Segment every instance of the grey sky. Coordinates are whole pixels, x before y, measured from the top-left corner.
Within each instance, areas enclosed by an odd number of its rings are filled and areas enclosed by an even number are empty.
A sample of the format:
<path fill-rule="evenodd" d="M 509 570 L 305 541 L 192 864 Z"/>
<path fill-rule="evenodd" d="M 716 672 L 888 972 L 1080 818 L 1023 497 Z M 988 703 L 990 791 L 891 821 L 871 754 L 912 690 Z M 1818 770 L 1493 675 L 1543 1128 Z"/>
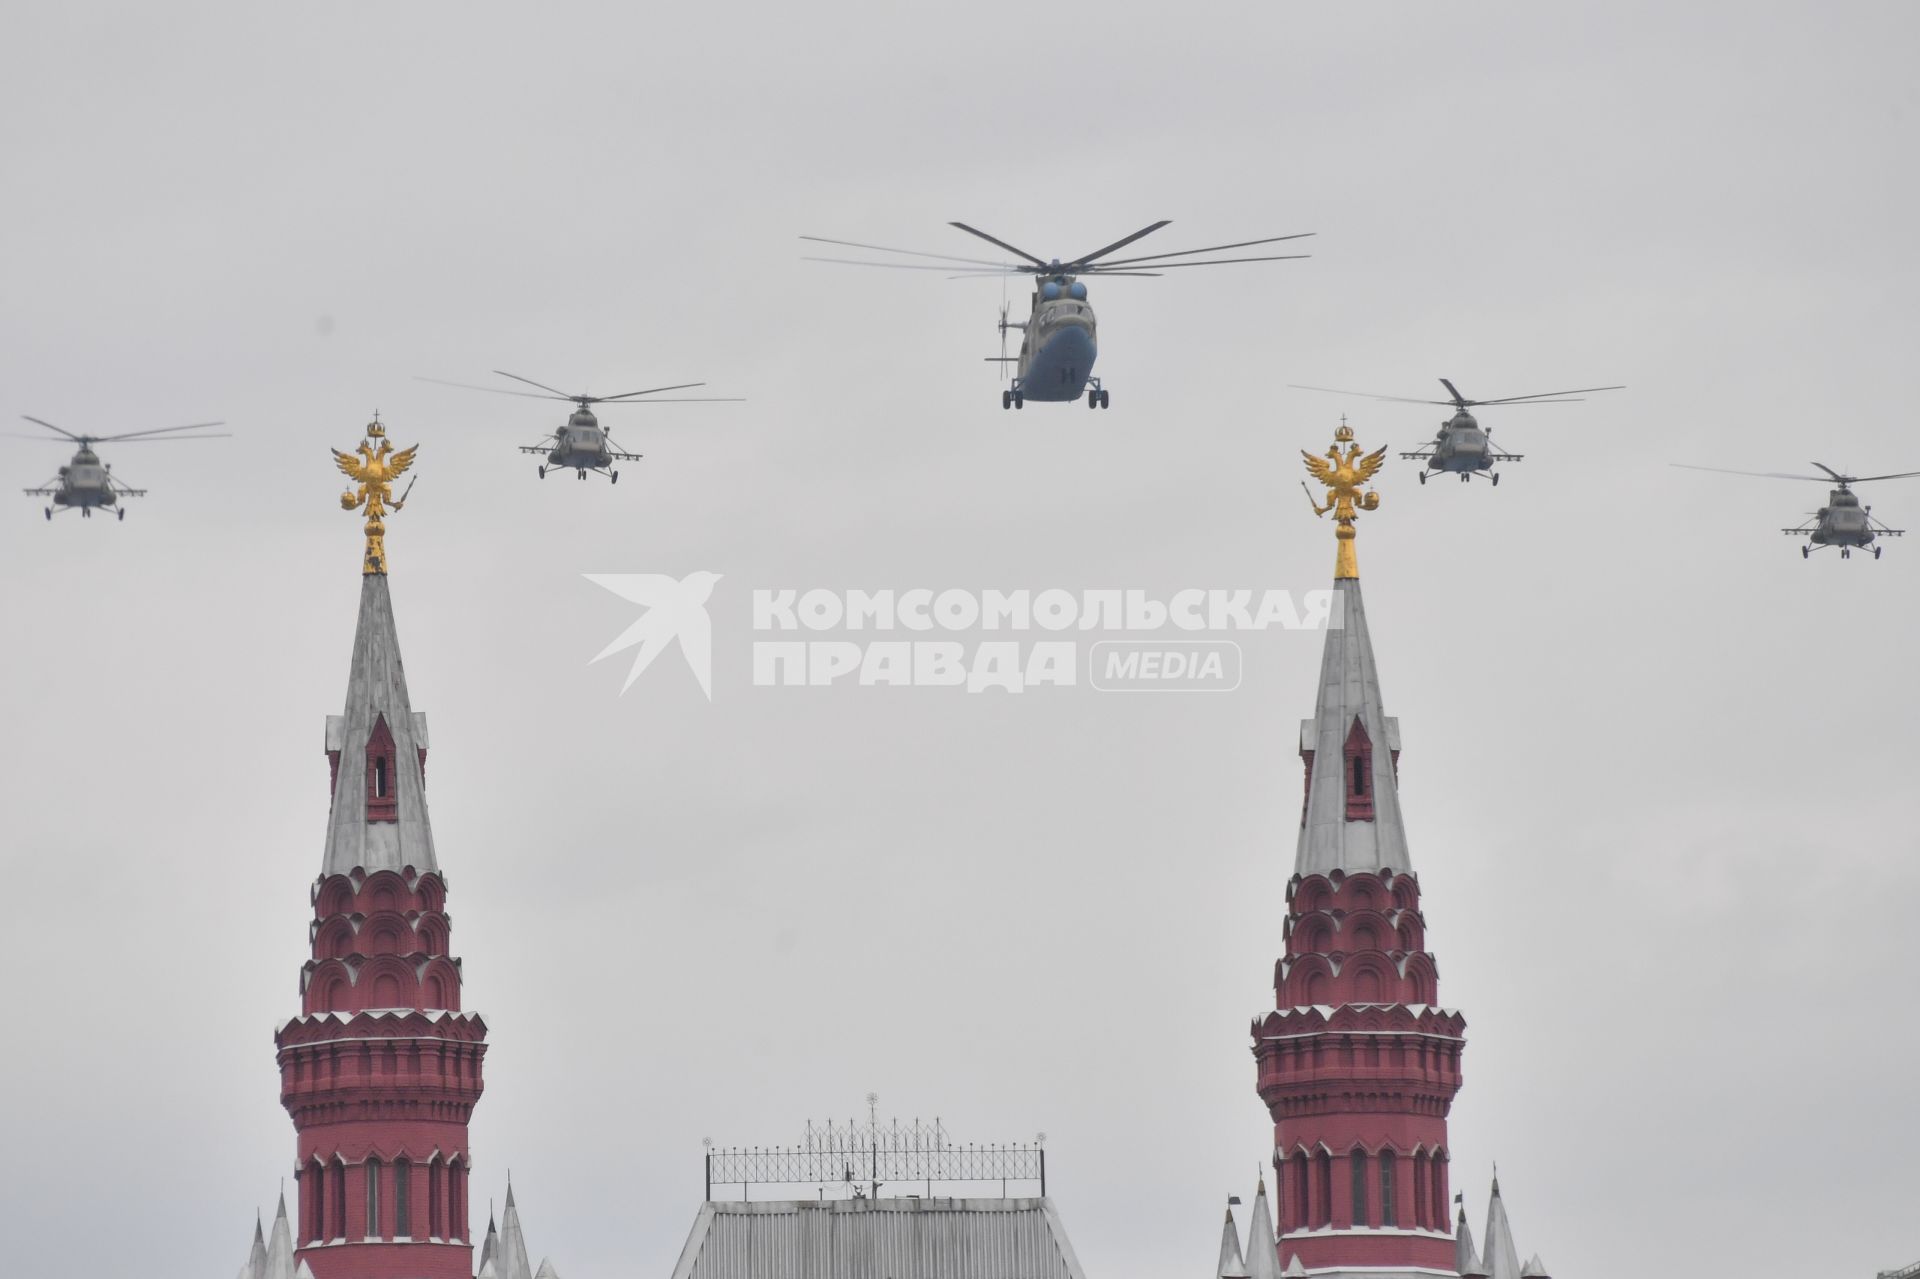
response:
<path fill-rule="evenodd" d="M 1212 1264 L 1222 1196 L 1248 1193 L 1271 1141 L 1248 1054 L 1248 1019 L 1269 1006 L 1299 803 L 1296 721 L 1312 712 L 1318 637 L 1274 632 L 1250 644 L 1242 689 L 1217 698 L 746 687 L 751 587 L 1323 587 L 1333 539 L 1300 498 L 1298 448 L 1322 449 L 1343 410 L 1366 441 L 1412 446 L 1440 412 L 1287 391 L 1289 381 L 1422 394 L 1443 374 L 1483 397 L 1625 381 L 1614 396 L 1486 418 L 1526 458 L 1499 487 L 1427 486 L 1393 463 L 1359 551 L 1442 996 L 1470 1022 L 1453 1166 L 1478 1226 L 1495 1157 L 1520 1241 L 1558 1274 L 1867 1273 L 1917 1257 L 1912 930 L 1916 536 L 1874 561 L 1803 561 L 1776 530 L 1819 503 L 1819 487 L 1670 471 L 1668 459 L 1768 469 L 1920 467 L 1913 421 L 1920 11 L 1903 4 L 898 7 L 807 5 L 14 6 L 0 44 L 0 139 L 8 200 L 0 260 L 0 411 L 109 431 L 225 417 L 235 440 L 110 452 L 117 473 L 152 490 L 121 524 L 44 523 L 32 498 L 0 502 L 0 797 L 10 912 L 0 1207 L 13 1269 L 71 1276 L 226 1273 L 293 1159 L 270 1034 L 292 1012 L 327 804 L 322 722 L 341 707 L 358 587 L 358 537 L 323 449 L 350 446 L 374 407 L 421 453 L 418 489 L 387 537 L 413 702 L 433 720 L 430 802 L 468 994 L 493 1027 L 474 1193 L 500 1195 L 510 1165 L 533 1246 L 573 1279 L 666 1271 L 698 1206 L 700 1142 L 779 1143 L 878 1090 L 884 1113 L 941 1118 L 966 1141 L 1048 1135 L 1054 1194 L 1090 1274 L 1145 1279 Z M 997 283 L 801 263 L 801 232 L 966 254 L 958 217 L 1044 254 L 1081 252 L 1165 216 L 1155 249 L 1313 230 L 1312 260 L 1094 283 L 1112 411 L 996 405 Z M 561 407 L 423 385 L 413 375 L 483 381 L 492 367 L 605 392 L 695 377 L 751 403 L 608 411 L 634 462 L 618 487 L 539 480 L 522 454 Z M 712 705 L 673 657 L 617 698 L 623 662 L 585 663 L 634 613 L 580 573 L 718 571 Z M 1 440 L 8 492 L 51 475 L 61 449 Z M 1920 526 L 1920 482 L 1870 495 L 1894 526 Z"/>

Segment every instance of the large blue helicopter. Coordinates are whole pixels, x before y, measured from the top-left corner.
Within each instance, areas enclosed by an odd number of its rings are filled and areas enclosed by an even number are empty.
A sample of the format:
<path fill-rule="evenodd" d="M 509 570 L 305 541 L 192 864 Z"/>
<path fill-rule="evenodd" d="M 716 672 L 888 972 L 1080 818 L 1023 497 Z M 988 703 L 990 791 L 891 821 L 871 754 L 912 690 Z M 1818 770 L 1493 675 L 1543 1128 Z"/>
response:
<path fill-rule="evenodd" d="M 1198 249 L 1102 261 L 1110 254 L 1169 224 L 1163 219 L 1106 246 L 1069 260 L 1045 260 L 957 220 L 949 224 L 1015 255 L 1024 261 L 1004 262 L 901 249 L 814 236 L 801 236 L 802 240 L 931 259 L 954 265 L 940 265 L 810 257 L 806 260 L 911 270 L 946 271 L 950 277 L 1025 275 L 1037 277 L 1028 320 L 1013 322 L 1005 305 L 1000 314 L 1001 354 L 986 360 L 1013 366 L 1008 386 L 1002 393 L 1002 408 L 1023 409 L 1026 401 L 1069 402 L 1085 397 L 1088 408 L 1107 408 L 1110 394 L 1092 371 L 1097 354 L 1096 320 L 1082 276 L 1157 277 L 1167 268 L 1295 259 L 1311 255 L 1276 255 L 1192 261 L 1166 260 L 1303 238 L 1314 233 L 1297 233 Z M 1006 355 L 1006 334 L 1011 328 L 1023 332 L 1017 356 Z"/>

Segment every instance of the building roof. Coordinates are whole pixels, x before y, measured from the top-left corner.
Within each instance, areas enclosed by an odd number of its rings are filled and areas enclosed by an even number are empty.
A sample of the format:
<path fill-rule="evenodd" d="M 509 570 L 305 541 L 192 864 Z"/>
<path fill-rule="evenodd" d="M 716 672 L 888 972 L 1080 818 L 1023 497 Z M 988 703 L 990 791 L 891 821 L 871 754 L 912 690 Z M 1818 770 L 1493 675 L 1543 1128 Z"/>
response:
<path fill-rule="evenodd" d="M 998 1199 L 897 1198 L 818 1201 L 710 1202 L 702 1205 L 672 1279 L 1085 1279 L 1052 1200 L 1044 1198 Z"/>
<path fill-rule="evenodd" d="M 364 575 L 344 712 L 327 720 L 326 750 L 338 753 L 338 766 L 326 837 L 323 875 L 345 874 L 360 866 L 368 872 L 412 866 L 421 874 L 437 869 L 424 792 L 424 773 L 421 755 L 428 745 L 425 717 L 411 710 L 386 574 Z M 364 750 L 382 720 L 394 743 L 393 792 L 396 814 L 392 820 L 368 820 L 368 788 Z"/>
<path fill-rule="evenodd" d="M 1405 829 L 1398 798 L 1394 759 L 1399 747 L 1398 721 L 1386 716 L 1358 578 L 1335 580 L 1335 606 L 1326 636 L 1314 719 L 1302 721 L 1300 750 L 1314 752 L 1306 808 L 1297 848 L 1296 871 L 1300 876 L 1345 871 L 1409 870 L 1410 864 Z M 1357 723 L 1370 747 L 1368 778 L 1372 815 L 1362 818 L 1349 817 L 1347 749 Z"/>

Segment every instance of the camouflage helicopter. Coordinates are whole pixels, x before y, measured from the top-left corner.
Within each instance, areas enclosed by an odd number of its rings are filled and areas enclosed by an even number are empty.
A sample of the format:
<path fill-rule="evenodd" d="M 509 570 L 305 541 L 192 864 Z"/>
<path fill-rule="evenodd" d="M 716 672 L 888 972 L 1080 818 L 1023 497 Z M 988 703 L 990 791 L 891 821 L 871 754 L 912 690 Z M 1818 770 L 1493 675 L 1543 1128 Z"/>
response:
<path fill-rule="evenodd" d="M 1003 409 L 1023 409 L 1028 398 L 1040 402 L 1073 402 L 1084 393 L 1089 409 L 1108 408 L 1110 393 L 1091 372 L 1097 355 L 1096 322 L 1083 277 L 1157 277 L 1169 268 L 1299 259 L 1310 255 L 1292 254 L 1179 261 L 1168 260 L 1302 238 L 1315 233 L 1297 233 L 1191 250 L 1100 260 L 1170 223 L 1163 219 L 1106 246 L 1067 261 L 1043 259 L 963 222 L 949 224 L 1023 260 L 1016 263 L 907 250 L 813 236 L 800 236 L 807 241 L 922 258 L 955 265 L 889 262 L 823 257 L 806 260 L 887 268 L 945 272 L 951 277 L 1029 275 L 1036 281 L 1027 321 L 1012 321 L 1005 305 L 1000 314 L 1001 355 L 985 360 L 1014 367 L 1001 399 Z M 1023 334 L 1017 357 L 1006 355 L 1006 334 L 1015 328 Z"/>
<path fill-rule="evenodd" d="M 1813 462 L 1822 475 L 1741 471 L 1722 468 L 1673 463 L 1675 467 L 1755 477 L 1809 481 L 1838 484 L 1830 493 L 1828 504 L 1810 515 L 1809 520 L 1797 526 L 1781 530 L 1785 534 L 1809 538 L 1802 548 L 1803 558 L 1809 558 L 1812 550 L 1829 546 L 1838 547 L 1841 559 L 1849 558 L 1852 548 L 1869 549 L 1877 560 L 1885 548 L 1872 545 L 1880 536 L 1902 536 L 1906 530 L 1892 529 L 1871 515 L 1871 507 L 1862 505 L 1850 487 L 1858 483 L 1920 476 L 1920 471 L 1863 477 L 1841 474 L 1821 463 Z"/>
<path fill-rule="evenodd" d="M 1476 475 L 1484 476 L 1497 486 L 1500 475 L 1492 469 L 1497 462 L 1519 462 L 1524 456 L 1498 451 L 1491 441 L 1491 431 L 1481 427 L 1470 409 L 1478 407 L 1529 404 L 1578 402 L 1578 396 L 1625 387 L 1611 386 L 1483 400 L 1466 399 L 1449 379 L 1439 379 L 1450 397 L 1442 401 L 1353 392 L 1294 384 L 1295 388 L 1397 402 L 1451 406 L 1456 412 L 1441 425 L 1433 440 L 1417 449 L 1400 454 L 1402 459 L 1424 461 L 1425 469 L 1418 473 L 1422 485 L 1428 480 L 1428 471 L 1458 474 L 1464 483 Z"/>
<path fill-rule="evenodd" d="M 125 520 L 125 508 L 119 504 L 119 498 L 145 496 L 147 491 L 126 486 L 111 474 L 111 465 L 102 462 L 93 445 L 100 443 L 166 442 L 213 438 L 230 438 L 230 434 L 180 435 L 176 432 L 200 430 L 225 424 L 212 422 L 102 436 L 77 434 L 40 419 L 24 414 L 23 418 L 79 446 L 67 465 L 60 467 L 55 477 L 42 486 L 22 490 L 28 495 L 50 497 L 53 503 L 43 511 L 49 522 L 58 511 L 77 509 L 84 518 L 90 518 L 95 509 L 114 509 L 119 520 Z M 51 437 L 25 433 L 8 433 L 16 438 L 45 440 Z"/>
<path fill-rule="evenodd" d="M 520 452 L 547 457 L 536 469 L 542 480 L 550 468 L 573 467 L 579 480 L 585 480 L 588 471 L 604 474 L 613 483 L 617 483 L 619 472 L 610 465 L 617 460 L 640 460 L 642 455 L 620 451 L 612 446 L 610 429 L 601 426 L 591 406 L 598 404 L 650 404 L 696 402 L 738 402 L 740 397 L 677 397 L 665 399 L 641 399 L 664 392 L 704 386 L 702 382 L 674 385 L 606 396 L 565 393 L 517 375 L 496 370 L 498 375 L 535 387 L 544 394 L 424 378 L 416 379 L 437 384 L 495 393 L 572 402 L 576 407 L 566 422 L 534 445 L 520 446 Z"/>

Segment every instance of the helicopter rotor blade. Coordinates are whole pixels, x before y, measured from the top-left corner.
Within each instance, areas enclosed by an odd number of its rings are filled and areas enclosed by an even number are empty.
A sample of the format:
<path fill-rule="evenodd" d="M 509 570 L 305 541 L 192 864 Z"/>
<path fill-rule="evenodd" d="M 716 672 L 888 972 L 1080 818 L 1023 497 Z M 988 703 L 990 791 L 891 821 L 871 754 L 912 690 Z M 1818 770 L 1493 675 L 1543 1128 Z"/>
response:
<path fill-rule="evenodd" d="M 1150 255 L 1118 260 L 1103 264 L 1110 267 L 1150 261 L 1163 258 L 1185 256 L 1228 250 L 1309 237 L 1318 233 L 1297 233 L 1203 248 Z"/>
<path fill-rule="evenodd" d="M 71 440 L 78 442 L 84 442 L 85 437 L 76 434 L 38 418 L 22 414 L 23 419 L 57 432 Z M 35 438 L 45 438 L 43 437 L 31 437 Z"/>
<path fill-rule="evenodd" d="M 446 386 L 498 394 L 504 394 L 523 397 L 572 402 L 572 397 L 538 394 L 531 392 L 522 392 L 506 388 L 456 382 L 416 375 L 415 380 Z"/>
<path fill-rule="evenodd" d="M 1626 388 L 1622 386 L 1604 386 L 1606 387 L 1582 388 L 1557 392 L 1500 398 L 1481 401 L 1468 400 L 1464 403 L 1469 406 L 1497 405 L 1514 404 L 1528 402 L 1576 402 L 1553 397 L 1574 396 Z"/>
<path fill-rule="evenodd" d="M 1447 401 L 1395 396 L 1299 384 L 1288 384 L 1293 389 L 1304 389 L 1312 391 L 1352 396 L 1377 400 L 1448 407 L 1455 407 L 1454 401 Z"/>
<path fill-rule="evenodd" d="M 1084 267 L 1104 256 L 1170 224 L 1170 220 L 1163 219 L 1106 246 L 1076 258 L 1068 265 L 1075 267 Z"/>
<path fill-rule="evenodd" d="M 952 221 L 950 225 L 989 242 L 1045 270 L 1050 264 L 1027 252 L 962 222 Z"/>
<path fill-rule="evenodd" d="M 1812 463 L 1813 465 L 1836 481 L 1843 483 L 1847 483 L 1850 478 L 1841 475 L 1826 465 L 1816 461 Z"/>
<path fill-rule="evenodd" d="M 1274 255 L 1227 259 L 1213 259 L 1197 261 L 1175 262 L 1158 262 L 1150 263 L 1157 271 L 1170 268 L 1280 260 L 1295 260 L 1312 256 L 1298 253 L 1298 255 Z M 1092 275 L 1101 274 L 1125 274 L 1125 272 L 1111 272 L 1098 264 L 1079 270 L 1078 274 Z"/>
<path fill-rule="evenodd" d="M 1848 477 L 1845 482 L 1852 484 L 1872 481 L 1914 477 L 1920 474 L 1920 472 L 1907 472 L 1861 477 Z"/>
<path fill-rule="evenodd" d="M 610 403 L 626 400 L 631 397 L 649 395 L 664 391 L 686 389 L 707 385 L 703 382 L 679 384 L 601 397 L 583 397 L 594 403 Z"/>
<path fill-rule="evenodd" d="M 958 274 L 953 277 L 1004 275 L 1032 273 L 1032 269 L 1016 265 L 995 268 L 991 267 L 970 268 L 930 264 L 883 262 L 810 256 L 803 256 L 801 260 L 872 267 L 929 271 L 939 270 Z"/>
<path fill-rule="evenodd" d="M 613 403 L 624 405 L 639 405 L 700 402 L 745 402 L 745 397 L 668 397 L 670 398 L 635 400 L 618 400 Z"/>
<path fill-rule="evenodd" d="M 924 257 L 944 261 L 996 267 L 1011 266 L 986 260 L 936 253 L 895 248 L 801 234 L 800 239 L 809 241 L 905 255 Z"/>
<path fill-rule="evenodd" d="M 579 401 L 590 397 L 568 394 L 526 378 L 499 370 L 493 370 L 497 375 L 505 377 L 533 386 L 570 401 Z"/>
<path fill-rule="evenodd" d="M 1673 467 L 1753 477 L 1822 482 L 1828 482 L 1827 476 L 1769 472 L 1759 472 L 1681 463 L 1668 463 Z"/>
<path fill-rule="evenodd" d="M 182 431 L 199 430 L 226 424 L 216 421 L 132 432 L 109 436 L 91 437 L 98 442 L 138 441 L 146 437 L 163 436 Z"/>
<path fill-rule="evenodd" d="M 110 439 L 115 443 L 134 443 L 165 442 L 221 438 L 233 438 L 232 433 L 213 433 L 211 434 L 151 437 L 153 438 L 131 437 Z M 99 442 L 108 442 L 110 437 L 101 437 Z"/>

